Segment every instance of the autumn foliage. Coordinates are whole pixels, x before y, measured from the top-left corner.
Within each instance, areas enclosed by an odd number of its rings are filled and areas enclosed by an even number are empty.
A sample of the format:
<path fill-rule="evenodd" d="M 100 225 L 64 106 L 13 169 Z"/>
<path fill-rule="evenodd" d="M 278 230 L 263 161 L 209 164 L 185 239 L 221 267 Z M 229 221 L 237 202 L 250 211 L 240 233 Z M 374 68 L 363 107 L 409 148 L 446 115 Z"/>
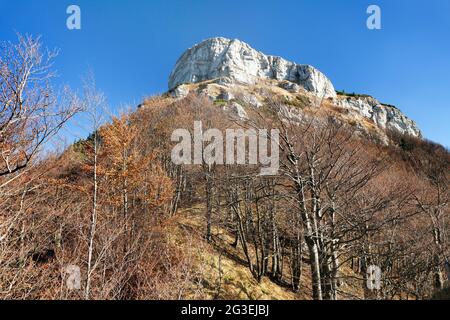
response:
<path fill-rule="evenodd" d="M 205 97 L 192 94 L 182 99 L 175 99 L 167 95 L 147 98 L 138 110 L 129 111 L 100 122 L 97 118 L 101 97 L 93 86 L 81 98 L 71 94 L 60 97 L 50 88 L 50 73 L 33 83 L 19 74 L 24 70 L 41 75 L 51 71 L 35 41 L 27 37 L 19 39 L 19 45 L 2 47 L 5 53 L 0 59 L 0 171 L 0 299 L 185 299 L 202 296 L 203 292 L 213 286 L 218 298 L 222 297 L 224 278 L 220 262 L 223 255 L 246 268 L 256 285 L 269 281 L 299 295 L 305 292 L 313 299 L 425 299 L 442 296 L 450 275 L 449 250 L 450 154 L 445 148 L 430 142 L 403 136 L 389 135 L 390 145 L 380 145 L 357 132 L 354 127 L 327 116 L 313 121 L 290 121 L 280 116 L 280 103 L 267 97 L 267 105 L 258 109 L 248 107 L 250 121 L 235 121 L 228 112 Z M 172 133 L 177 127 L 192 130 L 193 121 L 202 121 L 205 127 L 223 130 L 230 128 L 280 128 L 280 170 L 278 176 L 260 177 L 258 166 L 223 165 L 176 165 L 171 161 Z M 59 152 L 45 153 L 41 148 L 77 112 L 89 114 L 94 120 L 89 137 L 78 141 Z M 209 283 L 199 258 L 210 250 L 218 253 L 217 279 Z M 381 287 L 375 291 L 367 288 L 368 270 L 371 265 L 379 266 L 383 272 Z M 199 223 L 196 229 L 184 222 L 187 218 Z M 17 79 L 24 80 L 18 90 Z"/>

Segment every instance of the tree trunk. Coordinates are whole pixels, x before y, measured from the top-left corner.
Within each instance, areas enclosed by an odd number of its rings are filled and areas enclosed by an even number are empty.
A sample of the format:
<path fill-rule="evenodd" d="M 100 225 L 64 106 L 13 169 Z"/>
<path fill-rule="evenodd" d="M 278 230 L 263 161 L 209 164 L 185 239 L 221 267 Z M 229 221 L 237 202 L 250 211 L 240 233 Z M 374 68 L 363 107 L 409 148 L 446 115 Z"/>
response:
<path fill-rule="evenodd" d="M 97 211 L 97 196 L 98 190 L 97 167 L 97 147 L 98 149 L 97 142 L 97 136 L 95 133 L 94 138 L 94 155 L 93 182 L 94 186 L 92 204 L 92 209 L 90 230 L 88 252 L 88 258 L 87 275 L 85 293 L 85 299 L 89 301 L 91 279 L 92 267 L 92 261 L 94 241 L 95 233 L 96 229 Z"/>

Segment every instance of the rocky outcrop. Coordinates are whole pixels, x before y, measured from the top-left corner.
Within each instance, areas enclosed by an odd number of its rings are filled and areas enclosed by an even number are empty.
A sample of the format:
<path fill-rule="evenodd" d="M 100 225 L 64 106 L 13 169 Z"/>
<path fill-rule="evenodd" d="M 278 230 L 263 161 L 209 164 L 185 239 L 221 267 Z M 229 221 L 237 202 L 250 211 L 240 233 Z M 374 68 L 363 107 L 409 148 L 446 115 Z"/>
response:
<path fill-rule="evenodd" d="M 341 94 L 337 95 L 331 82 L 326 76 L 312 66 L 306 65 L 299 65 L 279 57 L 266 55 L 254 49 L 242 41 L 223 38 L 212 38 L 201 43 L 186 51 L 180 58 L 170 76 L 169 83 L 170 94 L 178 99 L 184 97 L 193 91 L 214 101 L 226 102 L 225 109 L 230 111 L 236 117 L 241 120 L 249 119 L 245 107 L 249 106 L 258 108 L 275 96 L 281 96 L 286 102 L 285 115 L 290 118 L 300 119 L 306 116 L 303 112 L 292 107 L 308 104 L 312 107 L 321 105 L 325 98 L 328 105 L 333 105 L 344 111 L 349 122 L 356 122 L 357 127 L 364 131 L 366 122 L 376 127 L 383 137 L 382 141 L 387 141 L 386 131 L 391 131 L 416 137 L 422 137 L 421 133 L 415 122 L 410 119 L 394 106 L 386 105 L 367 95 L 349 95 Z"/>
<path fill-rule="evenodd" d="M 223 38 L 212 38 L 201 43 L 186 51 L 178 61 L 169 79 L 169 90 L 174 90 L 181 84 L 202 82 L 208 80 L 216 80 L 221 84 L 237 83 L 246 84 L 253 84 L 259 79 L 287 80 L 300 86 L 307 91 L 326 98 L 337 96 L 330 80 L 323 74 L 312 66 L 306 65 L 298 65 L 279 57 L 269 56 L 257 51 L 242 41 Z"/>
<path fill-rule="evenodd" d="M 415 137 L 422 137 L 421 132 L 416 123 L 404 115 L 400 110 L 393 106 L 383 104 L 373 97 L 365 96 L 360 97 L 346 97 L 337 99 L 337 105 L 349 111 L 360 115 L 372 121 L 380 128 Z"/>

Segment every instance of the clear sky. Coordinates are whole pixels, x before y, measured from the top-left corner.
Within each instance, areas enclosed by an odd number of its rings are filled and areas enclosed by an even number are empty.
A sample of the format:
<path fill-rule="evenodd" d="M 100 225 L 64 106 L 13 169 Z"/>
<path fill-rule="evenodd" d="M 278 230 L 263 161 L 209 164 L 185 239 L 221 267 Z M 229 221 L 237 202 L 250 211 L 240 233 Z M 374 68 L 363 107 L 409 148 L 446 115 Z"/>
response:
<path fill-rule="evenodd" d="M 240 0 L 215 1 L 187 0 L 13 0 L 0 0 L 0 40 L 15 40 L 15 32 L 42 35 L 45 46 L 61 48 L 55 66 L 59 74 L 58 81 L 79 89 L 81 76 L 89 70 L 94 71 L 98 85 L 107 95 L 110 106 L 116 110 L 125 104 L 138 105 L 145 96 L 165 92 L 169 74 L 179 56 L 188 48 L 204 39 L 217 36 L 242 39 L 256 49 L 272 55 L 278 55 L 301 64 L 310 64 L 318 68 L 330 78 L 338 90 L 371 94 L 383 102 L 396 105 L 417 123 L 427 137 L 450 148 L 450 0 L 294 0 L 290 1 Z M 69 31 L 66 27 L 66 9 L 71 3 L 81 7 L 82 30 Z M 366 29 L 367 7 L 371 4 L 380 5 L 382 12 L 382 30 L 370 30 Z"/>

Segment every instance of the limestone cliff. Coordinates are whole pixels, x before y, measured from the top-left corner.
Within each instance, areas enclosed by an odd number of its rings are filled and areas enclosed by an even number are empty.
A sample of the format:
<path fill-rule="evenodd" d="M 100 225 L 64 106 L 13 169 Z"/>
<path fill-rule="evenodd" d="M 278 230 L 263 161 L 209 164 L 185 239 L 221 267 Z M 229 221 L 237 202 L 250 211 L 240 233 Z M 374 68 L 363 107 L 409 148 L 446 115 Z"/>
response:
<path fill-rule="evenodd" d="M 323 73 L 311 66 L 293 63 L 282 58 L 263 54 L 242 41 L 223 38 L 213 38 L 202 42 L 187 50 L 179 59 L 169 78 L 169 91 L 176 97 L 183 97 L 193 90 L 214 100 L 228 101 L 229 106 L 223 106 L 234 112 L 242 119 L 246 119 L 245 105 L 250 105 L 258 107 L 264 104 L 271 95 L 285 96 L 288 105 L 296 104 L 296 100 L 318 99 L 345 111 L 345 119 L 358 122 L 358 127 L 364 129 L 368 123 L 382 133 L 388 130 L 416 137 L 421 137 L 421 133 L 415 122 L 410 119 L 395 107 L 381 103 L 376 99 L 366 95 L 353 95 L 337 94 L 332 83 Z"/>
<path fill-rule="evenodd" d="M 309 65 L 298 65 L 279 57 L 269 56 L 257 51 L 244 42 L 237 40 L 231 40 L 223 38 L 213 38 L 203 42 L 186 51 L 178 61 L 169 79 L 169 90 L 176 88 L 179 84 L 194 83 L 216 79 L 222 82 L 234 82 L 246 84 L 253 84 L 259 79 L 264 79 L 287 80 L 302 86 L 305 90 L 312 92 L 324 97 L 335 97 L 336 93 L 332 84 L 321 72 Z"/>

